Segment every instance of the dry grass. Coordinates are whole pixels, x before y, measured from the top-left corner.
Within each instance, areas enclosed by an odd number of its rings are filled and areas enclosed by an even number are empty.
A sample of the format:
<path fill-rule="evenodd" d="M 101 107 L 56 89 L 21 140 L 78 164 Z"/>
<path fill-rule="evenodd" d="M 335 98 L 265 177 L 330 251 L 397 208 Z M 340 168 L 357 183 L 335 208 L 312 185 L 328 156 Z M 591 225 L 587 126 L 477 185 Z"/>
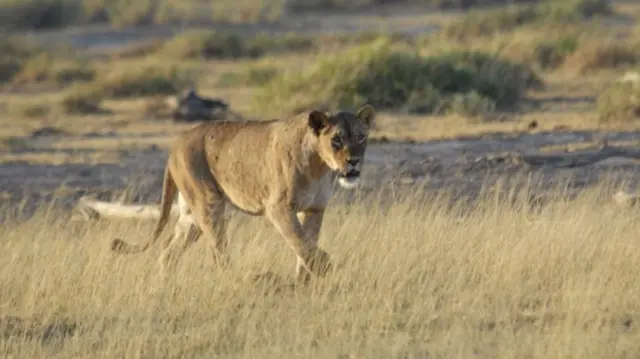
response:
<path fill-rule="evenodd" d="M 330 207 L 320 244 L 332 254 L 339 269 L 307 288 L 291 288 L 287 285 L 295 260 L 281 238 L 263 220 L 236 218 L 231 250 L 234 266 L 228 273 L 209 266 L 205 242 L 199 242 L 187 252 L 175 276 L 163 284 L 157 279 L 157 247 L 144 255 L 115 257 L 108 253 L 107 242 L 116 235 L 138 240 L 151 234 L 151 224 L 123 223 L 74 223 L 46 211 L 23 223 L 8 221 L 0 229 L 0 258 L 4 264 L 0 269 L 2 313 L 19 318 L 0 320 L 0 349 L 4 357 L 189 358 L 233 357 L 238 358 L 386 358 L 390 357 L 413 358 L 575 358 L 634 357 L 640 354 L 639 336 L 640 286 L 634 273 L 640 262 L 640 245 L 636 239 L 640 226 L 635 212 L 610 208 L 598 202 L 600 191 L 595 189 L 572 201 L 557 197 L 538 212 L 529 212 L 521 199 L 510 206 L 508 200 L 489 194 L 475 209 L 446 208 L 446 195 L 429 201 L 401 200 L 386 210 L 364 200 L 349 207 Z M 273 279 L 252 280 L 247 273 L 273 273 Z"/>
<path fill-rule="evenodd" d="M 95 79 L 95 72 L 87 62 L 82 62 L 75 58 L 69 59 L 55 59 L 53 54 L 45 52 L 33 56 L 23 64 L 21 70 L 14 75 L 11 82 L 16 85 L 20 85 L 42 83 L 47 83 L 62 86 L 75 82 L 87 82 Z"/>
<path fill-rule="evenodd" d="M 594 71 L 605 69 L 618 69 L 633 66 L 640 62 L 640 45 L 637 41 L 626 39 L 617 41 L 611 38 L 607 39 L 605 38 L 589 42 L 568 55 L 565 60 L 563 65 L 568 69 L 583 74 Z"/>
<path fill-rule="evenodd" d="M 629 122 L 634 123 L 640 116 L 640 84 L 637 79 L 634 81 L 614 81 L 600 93 L 597 99 L 597 108 L 600 122 Z"/>

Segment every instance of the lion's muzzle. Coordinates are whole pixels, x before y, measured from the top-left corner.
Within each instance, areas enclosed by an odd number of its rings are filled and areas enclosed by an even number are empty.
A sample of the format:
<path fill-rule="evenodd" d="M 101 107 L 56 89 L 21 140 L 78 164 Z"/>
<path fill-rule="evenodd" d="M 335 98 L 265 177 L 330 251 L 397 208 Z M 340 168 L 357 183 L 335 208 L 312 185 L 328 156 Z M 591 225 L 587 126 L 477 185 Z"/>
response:
<path fill-rule="evenodd" d="M 347 167 L 346 171 L 340 172 L 338 175 L 338 180 L 341 186 L 346 189 L 353 189 L 359 184 L 360 180 L 361 171 L 360 170 L 360 158 L 352 158 L 347 161 Z"/>

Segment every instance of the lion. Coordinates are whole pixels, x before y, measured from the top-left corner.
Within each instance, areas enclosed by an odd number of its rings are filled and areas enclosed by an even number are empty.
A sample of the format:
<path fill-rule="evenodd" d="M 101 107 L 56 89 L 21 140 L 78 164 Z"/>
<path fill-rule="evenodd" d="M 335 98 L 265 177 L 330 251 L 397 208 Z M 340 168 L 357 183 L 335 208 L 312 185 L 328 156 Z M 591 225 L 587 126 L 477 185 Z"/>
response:
<path fill-rule="evenodd" d="M 318 246 L 319 234 L 327 206 L 333 193 L 335 179 L 344 189 L 355 189 L 359 183 L 370 131 L 377 111 L 372 105 L 366 104 L 355 113 L 344 111 L 332 113 L 313 110 L 282 120 L 234 122 L 226 121 L 201 124 L 179 135 L 172 146 L 164 173 L 161 201 L 161 215 L 151 239 L 144 243 L 135 245 L 116 238 L 111 242 L 111 249 L 118 253 L 138 253 L 146 250 L 157 241 L 168 221 L 174 196 L 178 196 L 179 215 L 172 236 L 165 241 L 159 261 L 162 275 L 166 275 L 186 250 L 202 236 L 206 237 L 214 263 L 223 266 L 228 265 L 226 231 L 225 209 L 229 206 L 250 215 L 267 217 L 296 255 L 295 278 L 307 282 L 313 275 L 324 276 L 331 267 L 329 254 Z"/>

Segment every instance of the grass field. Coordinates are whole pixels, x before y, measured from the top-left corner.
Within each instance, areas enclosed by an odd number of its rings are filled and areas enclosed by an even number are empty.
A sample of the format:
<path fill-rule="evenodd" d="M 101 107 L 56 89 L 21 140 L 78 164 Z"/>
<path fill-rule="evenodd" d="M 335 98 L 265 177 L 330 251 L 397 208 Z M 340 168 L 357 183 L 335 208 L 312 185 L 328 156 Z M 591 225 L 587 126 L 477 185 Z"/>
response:
<path fill-rule="evenodd" d="M 382 210 L 365 203 L 330 208 L 320 245 L 333 255 L 337 270 L 306 288 L 289 286 L 295 258 L 270 225 L 259 219 L 236 218 L 230 246 L 234 267 L 226 272 L 210 266 L 205 243 L 198 242 L 186 253 L 174 276 L 164 283 L 157 278 L 157 247 L 139 256 L 114 257 L 106 248 L 114 236 L 136 239 L 151 233 L 151 225 L 122 222 L 75 223 L 44 210 L 25 223 L 6 222 L 1 228 L 0 277 L 2 312 L 22 320 L 4 318 L 0 325 L 0 349 L 6 358 L 65 358 L 76 357 L 109 358 L 284 358 L 632 358 L 640 354 L 638 322 L 640 288 L 634 272 L 640 261 L 637 213 L 601 204 L 607 184 L 567 201 L 560 188 L 553 199 L 540 207 L 531 207 L 522 193 L 500 198 L 487 187 L 487 195 L 473 208 L 449 207 L 446 195 L 435 195 L 430 201 L 406 199 Z"/>
<path fill-rule="evenodd" d="M 639 143 L 640 75 L 640 6 L 631 2 L 598 0 L 540 1 L 525 5 L 479 9 L 505 1 L 407 0 L 375 7 L 372 1 L 321 1 L 218 1 L 144 1 L 129 9 L 125 1 L 53 0 L 0 0 L 0 27 L 13 33 L 0 39 L 0 279 L 0 358 L 635 358 L 640 357 L 640 285 L 634 274 L 640 262 L 638 208 L 612 206 L 611 195 L 623 183 L 631 190 L 640 188 L 637 163 L 612 161 L 579 169 L 545 170 L 527 177 L 501 156 L 503 152 L 560 152 L 591 147 L 608 135 L 617 146 L 637 147 Z M 162 166 L 173 136 L 195 124 L 172 122 L 165 100 L 192 85 L 203 95 L 224 98 L 239 117 L 255 120 L 283 117 L 307 109 L 350 109 L 370 100 L 380 109 L 362 179 L 368 185 L 354 201 L 339 194 L 329 208 L 319 243 L 334 259 L 335 271 L 305 287 L 293 286 L 294 256 L 266 219 L 236 216 L 230 225 L 232 268 L 226 271 L 213 267 L 202 240 L 186 253 L 175 275 L 162 282 L 158 276 L 159 245 L 140 255 L 115 257 L 107 247 L 115 236 L 138 242 L 152 233 L 153 221 L 70 221 L 70 204 L 89 192 L 117 196 L 125 187 L 138 186 L 136 201 L 158 202 Z M 169 35 L 158 24 L 186 28 Z M 461 200 L 481 193 L 476 203 Z M 452 6 L 471 10 L 440 12 Z M 230 22 L 242 25 L 221 31 Z M 534 191 L 546 198 L 537 204 Z M 618 80 L 631 73 L 631 82 Z"/>

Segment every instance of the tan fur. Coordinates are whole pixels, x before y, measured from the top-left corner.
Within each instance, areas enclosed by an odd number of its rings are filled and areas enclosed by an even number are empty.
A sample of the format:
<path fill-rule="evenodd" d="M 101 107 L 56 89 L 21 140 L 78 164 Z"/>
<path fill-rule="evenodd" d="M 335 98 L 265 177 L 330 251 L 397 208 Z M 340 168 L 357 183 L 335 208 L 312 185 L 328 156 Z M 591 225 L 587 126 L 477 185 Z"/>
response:
<path fill-rule="evenodd" d="M 169 265 L 174 263 L 188 247 L 204 233 L 216 262 L 226 264 L 226 222 L 224 213 L 227 204 L 247 213 L 268 218 L 284 238 L 297 257 L 296 273 L 299 279 L 308 280 L 311 273 L 323 276 L 330 267 L 328 254 L 318 247 L 318 238 L 326 207 L 332 194 L 336 176 L 342 186 L 349 189 L 356 187 L 367 146 L 368 134 L 375 116 L 375 108 L 366 104 L 357 113 L 341 112 L 330 114 L 317 111 L 312 111 L 281 121 L 255 122 L 223 122 L 202 124 L 180 135 L 173 145 L 165 171 L 161 204 L 161 217 L 152 238 L 142 245 L 133 245 L 116 238 L 112 243 L 112 250 L 121 253 L 142 252 L 155 243 L 168 221 L 173 197 L 178 194 L 180 213 L 173 237 L 166 241 L 161 259 L 162 270 L 166 273 Z"/>

